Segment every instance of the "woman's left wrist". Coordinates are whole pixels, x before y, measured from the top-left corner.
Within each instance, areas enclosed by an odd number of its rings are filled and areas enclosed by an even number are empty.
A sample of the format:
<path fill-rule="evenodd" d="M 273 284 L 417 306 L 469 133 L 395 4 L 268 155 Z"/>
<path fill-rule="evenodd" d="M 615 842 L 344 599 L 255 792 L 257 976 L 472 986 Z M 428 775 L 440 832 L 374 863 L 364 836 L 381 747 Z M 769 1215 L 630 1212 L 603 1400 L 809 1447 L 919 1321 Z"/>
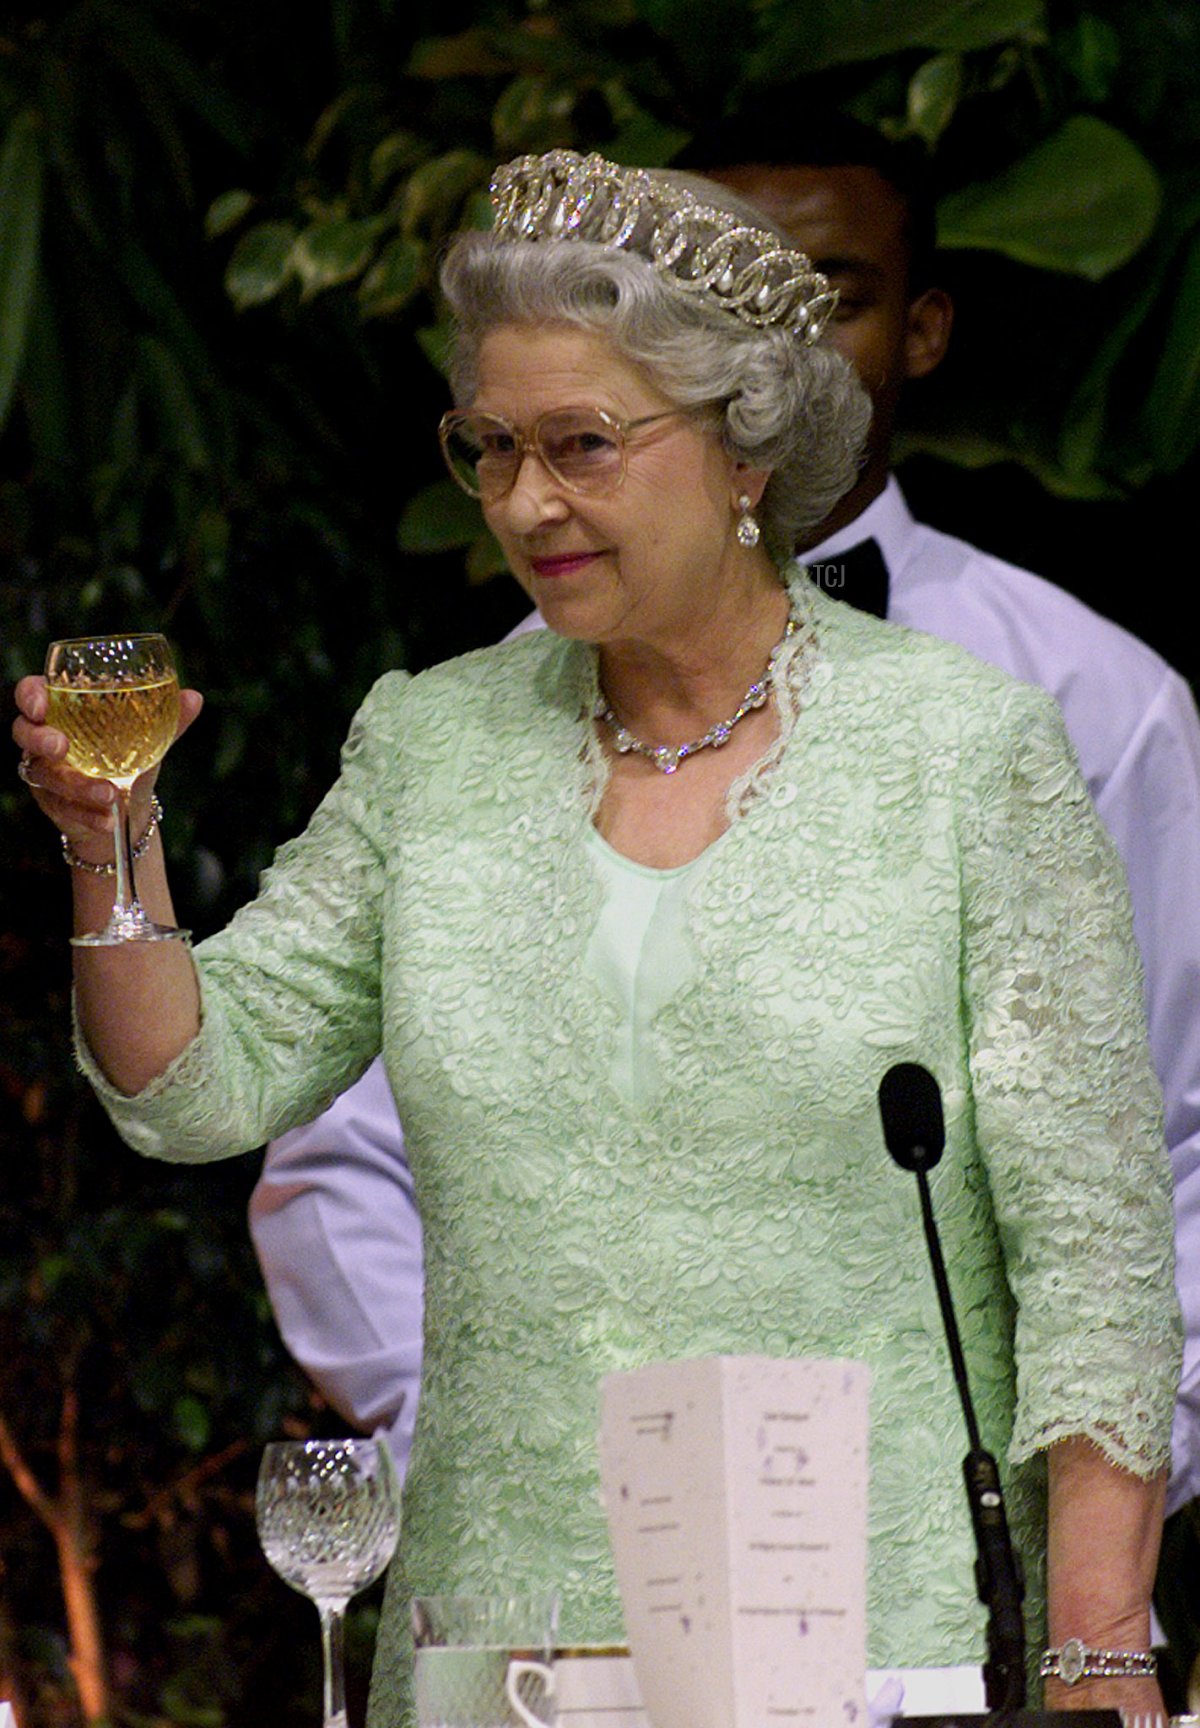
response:
<path fill-rule="evenodd" d="M 1080 1637 L 1065 1638 L 1060 1645 L 1048 1647 L 1042 1654 L 1039 1670 L 1041 1678 L 1057 1680 L 1070 1687 L 1091 1679 L 1144 1679 L 1157 1677 L 1156 1658 L 1148 1643 L 1133 1647 L 1090 1644 Z"/>

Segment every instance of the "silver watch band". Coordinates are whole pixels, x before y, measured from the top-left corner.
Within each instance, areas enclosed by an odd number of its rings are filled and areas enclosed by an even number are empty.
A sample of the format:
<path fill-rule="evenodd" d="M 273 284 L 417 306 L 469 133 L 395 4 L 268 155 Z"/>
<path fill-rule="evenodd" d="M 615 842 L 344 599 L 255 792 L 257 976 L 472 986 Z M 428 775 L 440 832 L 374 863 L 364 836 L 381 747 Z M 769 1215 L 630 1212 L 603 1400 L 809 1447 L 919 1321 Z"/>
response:
<path fill-rule="evenodd" d="M 1070 1686 L 1085 1678 L 1133 1678 L 1154 1677 L 1158 1671 L 1153 1651 L 1137 1651 L 1090 1648 L 1077 1638 L 1068 1638 L 1059 1648 L 1046 1650 L 1041 1657 L 1040 1672 L 1041 1678 L 1058 1678 Z"/>

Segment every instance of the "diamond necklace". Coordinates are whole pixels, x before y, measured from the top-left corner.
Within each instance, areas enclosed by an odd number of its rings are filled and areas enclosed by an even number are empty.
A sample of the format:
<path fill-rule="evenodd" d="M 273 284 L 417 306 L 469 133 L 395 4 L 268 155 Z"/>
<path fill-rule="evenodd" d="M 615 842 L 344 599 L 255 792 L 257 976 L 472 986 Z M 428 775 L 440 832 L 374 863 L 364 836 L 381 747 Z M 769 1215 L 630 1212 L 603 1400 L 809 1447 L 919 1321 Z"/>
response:
<path fill-rule="evenodd" d="M 725 744 L 736 724 L 749 713 L 765 705 L 774 680 L 778 656 L 797 629 L 797 619 L 790 615 L 783 635 L 771 650 L 764 673 L 750 686 L 734 714 L 729 718 L 714 725 L 701 737 L 676 747 L 646 744 L 621 723 L 602 690 L 593 713 L 612 731 L 614 748 L 620 754 L 632 753 L 645 757 L 664 774 L 674 774 L 683 761 L 707 747 L 717 748 Z"/>

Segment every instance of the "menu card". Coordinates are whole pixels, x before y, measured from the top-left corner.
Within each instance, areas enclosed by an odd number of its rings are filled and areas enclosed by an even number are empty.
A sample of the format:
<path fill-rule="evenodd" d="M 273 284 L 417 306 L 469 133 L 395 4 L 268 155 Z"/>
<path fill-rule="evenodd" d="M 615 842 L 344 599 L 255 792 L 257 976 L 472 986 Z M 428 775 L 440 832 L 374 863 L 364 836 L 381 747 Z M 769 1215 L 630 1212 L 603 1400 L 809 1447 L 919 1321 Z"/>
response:
<path fill-rule="evenodd" d="M 601 1472 L 615 1566 L 639 1687 L 654 1728 L 861 1728 L 865 1722 L 865 1612 L 869 1370 L 859 1362 L 745 1356 L 663 1362 L 602 1381 Z"/>

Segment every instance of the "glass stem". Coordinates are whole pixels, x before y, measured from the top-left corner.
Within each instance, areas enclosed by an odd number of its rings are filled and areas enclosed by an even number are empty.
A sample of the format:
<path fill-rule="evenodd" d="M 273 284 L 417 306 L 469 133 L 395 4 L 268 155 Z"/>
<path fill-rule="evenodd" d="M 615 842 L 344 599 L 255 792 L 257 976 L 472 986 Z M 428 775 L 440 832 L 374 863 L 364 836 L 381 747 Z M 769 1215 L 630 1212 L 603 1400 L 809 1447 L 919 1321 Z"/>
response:
<path fill-rule="evenodd" d="M 344 1611 L 340 1605 L 322 1601 L 317 1603 L 320 1618 L 324 1676 L 324 1728 L 347 1728 L 344 1685 Z"/>
<path fill-rule="evenodd" d="M 117 783 L 114 807 L 114 830 L 116 881 L 116 909 L 120 912 L 129 912 L 137 906 L 134 877 L 134 867 L 129 817 L 130 788 Z"/>

